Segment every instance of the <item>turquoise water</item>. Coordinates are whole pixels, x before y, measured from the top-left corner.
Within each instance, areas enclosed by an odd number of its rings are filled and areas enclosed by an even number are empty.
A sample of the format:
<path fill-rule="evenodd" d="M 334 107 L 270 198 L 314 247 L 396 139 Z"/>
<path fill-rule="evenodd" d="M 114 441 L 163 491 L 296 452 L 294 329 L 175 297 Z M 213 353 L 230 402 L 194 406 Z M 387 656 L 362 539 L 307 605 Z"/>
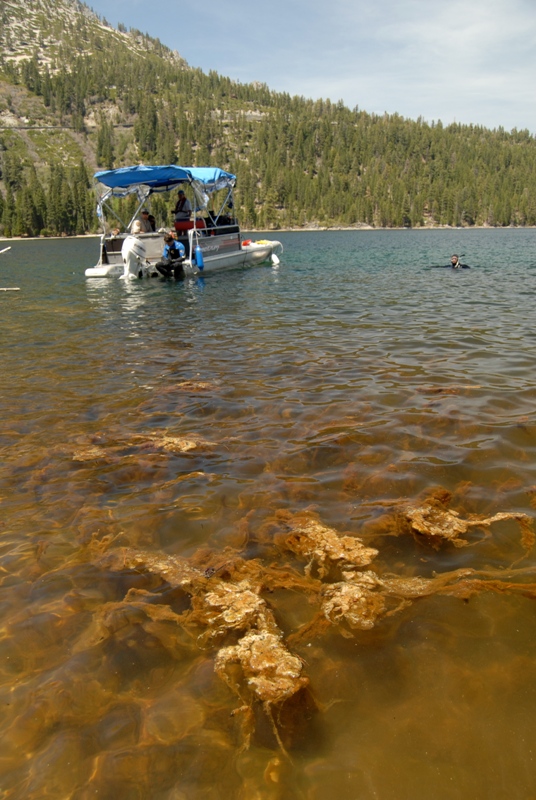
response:
<path fill-rule="evenodd" d="M 277 233 L 286 250 L 280 263 L 181 283 L 84 279 L 84 269 L 97 261 L 97 239 L 16 242 L 0 259 L 0 287 L 17 286 L 20 292 L 0 292 L 2 330 L 0 499 L 2 511 L 0 550 L 0 700 L 3 705 L 0 787 L 5 798 L 311 798 L 399 800 L 517 798 L 536 796 L 534 761 L 536 683 L 533 551 L 512 519 L 467 534 L 470 547 L 439 546 L 402 534 L 397 520 L 404 509 L 441 490 L 460 517 L 518 511 L 533 517 L 535 505 L 536 230 L 459 230 Z M 239 695 L 213 670 L 219 648 L 239 641 L 236 630 L 201 642 L 203 624 L 182 624 L 190 610 L 190 598 L 155 570 L 111 567 L 106 557 L 120 558 L 124 550 L 184 558 L 226 582 L 256 564 L 255 590 L 271 610 L 288 649 L 301 659 L 310 694 L 308 706 L 279 716 L 279 742 L 263 705 L 242 690 Z M 370 631 L 326 624 L 294 639 L 318 615 L 323 591 L 338 578 L 305 572 L 307 560 L 289 550 L 282 537 L 299 513 L 379 550 L 371 568 L 381 575 L 427 578 L 461 568 L 494 573 L 498 591 L 477 591 L 468 599 L 436 594 L 381 618 Z M 461 252 L 472 270 L 429 270 L 430 264 L 447 264 L 452 252 Z M 145 615 L 147 602 L 181 620 Z M 525 593 L 509 591 L 510 580 L 528 585 Z M 242 680 L 235 664 L 232 683 Z"/>

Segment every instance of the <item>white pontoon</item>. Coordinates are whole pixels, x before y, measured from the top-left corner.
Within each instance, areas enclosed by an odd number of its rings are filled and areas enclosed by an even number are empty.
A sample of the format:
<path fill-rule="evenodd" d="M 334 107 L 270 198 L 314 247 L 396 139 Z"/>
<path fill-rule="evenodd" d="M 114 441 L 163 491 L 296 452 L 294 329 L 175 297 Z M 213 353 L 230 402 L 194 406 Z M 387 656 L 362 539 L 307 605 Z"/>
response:
<path fill-rule="evenodd" d="M 235 176 L 220 169 L 211 167 L 149 166 L 141 165 L 97 172 L 95 176 L 97 199 L 97 213 L 104 229 L 100 239 L 100 256 L 97 265 L 84 271 L 87 277 L 117 276 L 132 279 L 136 279 L 157 274 L 155 265 L 162 257 L 164 235 L 174 226 L 177 240 L 183 243 L 186 253 L 183 269 L 185 276 L 203 274 L 226 269 L 252 266 L 266 262 L 279 263 L 278 255 L 284 250 L 280 242 L 272 240 L 244 241 L 234 215 L 232 194 L 236 181 Z M 192 198 L 192 219 L 175 222 L 152 233 L 130 234 L 130 228 L 152 193 L 170 191 L 178 187 L 187 188 Z M 138 205 L 132 219 L 125 224 L 117 215 L 110 202 L 115 197 L 125 197 L 131 194 L 137 195 Z M 216 192 L 223 192 L 223 198 L 218 211 L 208 210 L 209 200 Z M 117 219 L 118 226 L 111 231 L 107 218 L 111 215 Z"/>

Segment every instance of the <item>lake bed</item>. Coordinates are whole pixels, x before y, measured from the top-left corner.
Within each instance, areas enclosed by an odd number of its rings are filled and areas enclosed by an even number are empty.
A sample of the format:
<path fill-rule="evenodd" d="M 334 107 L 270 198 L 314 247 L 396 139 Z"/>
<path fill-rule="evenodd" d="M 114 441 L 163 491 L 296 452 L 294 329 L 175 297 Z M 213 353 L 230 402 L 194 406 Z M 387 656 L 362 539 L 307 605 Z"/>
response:
<path fill-rule="evenodd" d="M 534 751 L 536 699 L 534 550 L 529 530 L 512 517 L 472 528 L 453 542 L 418 535 L 408 522 L 408 510 L 425 507 L 469 521 L 502 513 L 533 516 L 536 505 L 536 331 L 536 230 L 278 232 L 285 249 L 281 264 L 183 282 L 86 280 L 83 270 L 97 261 L 96 239 L 15 242 L 0 258 L 0 286 L 18 286 L 21 291 L 2 293 L 2 410 L 0 496 L 2 502 L 0 692 L 3 705 L 0 786 L 6 798 L 149 798 L 153 800 L 192 798 L 321 798 L 335 792 L 341 800 L 520 799 L 536 794 Z M 236 650 L 247 632 L 274 629 L 304 684 L 285 704 L 263 702 L 257 675 Z M 327 603 L 348 573 L 373 573 L 377 615 L 357 625 Z M 306 546 L 314 530 L 334 542 L 356 537 L 377 554 L 359 568 Z M 214 595 L 241 584 L 255 610 L 245 623 L 234 622 Z M 448 264 L 452 252 L 462 253 L 471 270 L 427 269 L 431 264 Z M 408 581 L 404 594 L 392 581 Z"/>

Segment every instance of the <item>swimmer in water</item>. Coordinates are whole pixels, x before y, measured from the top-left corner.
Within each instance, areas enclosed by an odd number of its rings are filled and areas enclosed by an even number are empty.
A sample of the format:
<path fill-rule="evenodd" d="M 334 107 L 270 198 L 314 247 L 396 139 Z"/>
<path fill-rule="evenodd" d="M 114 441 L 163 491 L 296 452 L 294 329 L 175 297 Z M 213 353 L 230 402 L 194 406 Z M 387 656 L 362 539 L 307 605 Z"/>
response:
<path fill-rule="evenodd" d="M 453 254 L 451 257 L 451 267 L 454 269 L 466 269 L 470 268 L 468 265 L 460 263 L 458 254 Z"/>
<path fill-rule="evenodd" d="M 431 268 L 442 268 L 463 269 L 470 269 L 469 265 L 464 264 L 459 262 L 460 257 L 456 254 L 452 254 L 450 261 L 452 263 L 445 265 L 437 265 Z"/>

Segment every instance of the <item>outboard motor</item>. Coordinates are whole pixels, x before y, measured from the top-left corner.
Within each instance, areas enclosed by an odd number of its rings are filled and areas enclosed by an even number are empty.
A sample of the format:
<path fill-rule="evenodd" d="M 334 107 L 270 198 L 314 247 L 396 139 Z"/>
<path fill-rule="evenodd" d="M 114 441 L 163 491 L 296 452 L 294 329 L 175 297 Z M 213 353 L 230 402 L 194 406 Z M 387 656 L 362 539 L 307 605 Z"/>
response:
<path fill-rule="evenodd" d="M 144 242 L 133 235 L 129 235 L 123 242 L 121 253 L 124 264 L 124 271 L 123 278 L 133 280 L 147 276 L 148 272 L 146 265 L 146 252 Z"/>

